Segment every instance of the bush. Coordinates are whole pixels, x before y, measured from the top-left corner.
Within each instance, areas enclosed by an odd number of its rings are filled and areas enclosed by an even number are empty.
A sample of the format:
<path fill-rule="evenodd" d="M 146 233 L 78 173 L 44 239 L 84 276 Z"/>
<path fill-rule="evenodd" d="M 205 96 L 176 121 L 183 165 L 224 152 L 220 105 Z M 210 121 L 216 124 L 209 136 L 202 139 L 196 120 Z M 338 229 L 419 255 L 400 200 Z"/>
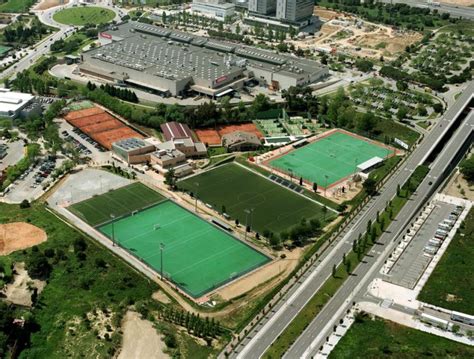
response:
<path fill-rule="evenodd" d="M 20 208 L 25 209 L 30 207 L 30 204 L 28 200 L 26 199 L 24 199 L 20 204 Z"/>

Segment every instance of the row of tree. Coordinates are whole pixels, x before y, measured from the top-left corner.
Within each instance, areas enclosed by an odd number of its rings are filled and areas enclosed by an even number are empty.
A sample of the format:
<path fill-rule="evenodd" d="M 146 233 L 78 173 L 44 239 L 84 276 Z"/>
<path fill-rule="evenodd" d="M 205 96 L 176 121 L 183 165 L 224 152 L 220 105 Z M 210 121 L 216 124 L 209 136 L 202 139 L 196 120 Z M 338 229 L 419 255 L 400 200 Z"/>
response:
<path fill-rule="evenodd" d="M 222 334 L 222 329 L 219 322 L 214 319 L 215 318 L 209 319 L 208 317 L 202 318 L 198 315 L 182 310 L 178 310 L 171 307 L 164 307 L 160 312 L 160 319 L 170 322 L 183 327 L 187 329 L 188 333 L 205 339 L 209 344 L 212 338 L 216 338 Z"/>

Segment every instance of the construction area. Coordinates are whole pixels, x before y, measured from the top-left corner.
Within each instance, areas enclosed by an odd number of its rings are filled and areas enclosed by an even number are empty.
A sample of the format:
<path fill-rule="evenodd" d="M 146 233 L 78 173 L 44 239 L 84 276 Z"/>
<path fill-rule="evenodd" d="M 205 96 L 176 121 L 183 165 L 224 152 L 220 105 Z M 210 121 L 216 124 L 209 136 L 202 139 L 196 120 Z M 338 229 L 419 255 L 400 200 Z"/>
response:
<path fill-rule="evenodd" d="M 89 108 L 70 112 L 65 116 L 66 121 L 78 129 L 83 133 L 91 138 L 103 147 L 110 150 L 114 142 L 129 138 L 143 138 L 143 136 L 123 123 L 106 111 L 98 107 Z"/>
<path fill-rule="evenodd" d="M 319 52 L 328 53 L 334 52 L 339 53 L 343 53 L 354 56 L 376 58 L 383 56 L 388 59 L 394 58 L 398 54 L 404 51 L 406 47 L 415 43 L 422 39 L 422 34 L 417 32 L 400 29 L 395 29 L 391 27 L 365 21 L 355 16 L 315 7 L 315 15 L 319 16 L 324 23 L 318 33 L 304 39 L 299 39 L 292 42 L 295 47 Z"/>

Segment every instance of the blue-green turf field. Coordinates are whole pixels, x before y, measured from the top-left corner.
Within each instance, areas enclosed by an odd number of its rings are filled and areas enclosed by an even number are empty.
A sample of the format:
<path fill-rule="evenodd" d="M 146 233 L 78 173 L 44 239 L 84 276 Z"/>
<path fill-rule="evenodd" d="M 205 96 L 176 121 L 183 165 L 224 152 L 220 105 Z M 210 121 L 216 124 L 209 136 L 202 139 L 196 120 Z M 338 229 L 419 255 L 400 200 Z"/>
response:
<path fill-rule="evenodd" d="M 269 166 L 277 169 L 285 173 L 292 173 L 294 177 L 299 177 L 323 187 L 329 186 L 347 177 L 356 172 L 356 166 L 376 156 L 383 159 L 394 152 L 389 149 L 377 144 L 343 132 L 335 132 L 329 135 L 288 153 L 269 162 Z"/>

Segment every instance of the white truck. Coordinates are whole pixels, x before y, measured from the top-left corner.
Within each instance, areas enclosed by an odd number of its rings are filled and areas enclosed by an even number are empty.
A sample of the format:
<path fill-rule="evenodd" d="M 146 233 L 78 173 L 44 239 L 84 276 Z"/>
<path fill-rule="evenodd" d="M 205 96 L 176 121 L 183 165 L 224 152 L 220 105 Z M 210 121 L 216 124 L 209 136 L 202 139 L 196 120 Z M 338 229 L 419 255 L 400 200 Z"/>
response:
<path fill-rule="evenodd" d="M 430 6 L 436 7 L 440 7 L 440 5 L 441 7 L 440 2 L 429 0 L 427 0 L 427 4 Z"/>

